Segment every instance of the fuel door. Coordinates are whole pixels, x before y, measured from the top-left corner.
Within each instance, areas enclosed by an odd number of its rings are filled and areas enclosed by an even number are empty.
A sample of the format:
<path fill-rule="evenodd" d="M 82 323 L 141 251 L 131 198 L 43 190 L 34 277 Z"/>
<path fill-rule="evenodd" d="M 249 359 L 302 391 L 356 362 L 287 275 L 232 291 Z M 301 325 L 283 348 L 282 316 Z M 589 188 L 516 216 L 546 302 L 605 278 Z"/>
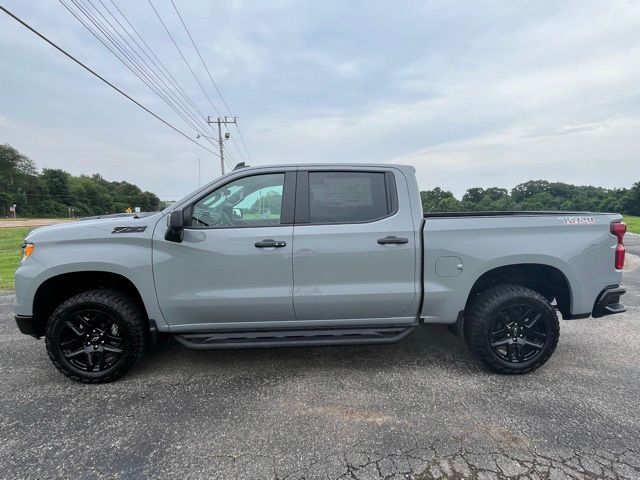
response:
<path fill-rule="evenodd" d="M 443 277 L 454 277 L 460 275 L 463 269 L 463 262 L 459 257 L 455 256 L 443 256 L 438 258 L 436 262 L 436 266 L 435 270 L 437 275 Z"/>

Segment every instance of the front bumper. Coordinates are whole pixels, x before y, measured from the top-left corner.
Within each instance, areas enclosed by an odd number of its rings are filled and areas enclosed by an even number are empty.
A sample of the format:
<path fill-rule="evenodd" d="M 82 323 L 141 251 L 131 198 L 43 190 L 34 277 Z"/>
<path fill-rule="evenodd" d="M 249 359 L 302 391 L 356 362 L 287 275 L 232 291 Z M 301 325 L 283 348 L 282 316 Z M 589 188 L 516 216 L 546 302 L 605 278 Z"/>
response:
<path fill-rule="evenodd" d="M 35 338 L 40 338 L 42 335 L 37 328 L 36 324 L 32 316 L 16 315 L 15 320 L 19 329 L 21 333 L 32 336 Z"/>
<path fill-rule="evenodd" d="M 620 302 L 620 298 L 626 291 L 625 287 L 615 286 L 611 286 L 602 291 L 595 303 L 591 317 L 598 318 L 609 315 L 621 313 L 625 312 L 628 309 Z"/>

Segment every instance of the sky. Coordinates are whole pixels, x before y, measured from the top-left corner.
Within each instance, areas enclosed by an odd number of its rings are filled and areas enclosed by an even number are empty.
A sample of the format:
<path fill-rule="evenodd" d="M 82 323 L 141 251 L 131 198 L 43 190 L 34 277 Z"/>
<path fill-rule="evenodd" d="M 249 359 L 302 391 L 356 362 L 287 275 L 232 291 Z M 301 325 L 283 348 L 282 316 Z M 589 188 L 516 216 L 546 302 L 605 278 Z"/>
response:
<path fill-rule="evenodd" d="M 509 187 L 531 179 L 627 188 L 640 177 L 640 1 L 497 1 L 296 1 L 292 0 L 224 1 L 174 0 L 232 114 L 236 114 L 248 154 L 236 129 L 229 127 L 232 138 L 226 143 L 230 163 L 244 160 L 253 165 L 323 162 L 398 163 L 414 165 L 421 189 L 440 187 L 461 196 L 468 187 Z M 8 143 L 33 159 L 40 168 L 62 168 L 76 175 L 98 173 L 110 180 L 126 180 L 156 193 L 163 199 L 176 199 L 221 174 L 218 158 L 182 137 L 102 83 L 0 11 L 0 143 Z M 3 5 L 140 102 L 194 139 L 198 133 L 131 73 L 56 0 L 25 1 L 8 0 Z M 113 13 L 117 4 L 203 115 L 226 114 L 225 107 L 208 77 L 169 0 L 101 0 Z M 204 94 L 152 10 L 154 5 L 204 89 Z M 98 7 L 110 19 L 100 0 L 74 0 L 86 8 Z M 200 133 L 215 135 L 202 121 Z"/>

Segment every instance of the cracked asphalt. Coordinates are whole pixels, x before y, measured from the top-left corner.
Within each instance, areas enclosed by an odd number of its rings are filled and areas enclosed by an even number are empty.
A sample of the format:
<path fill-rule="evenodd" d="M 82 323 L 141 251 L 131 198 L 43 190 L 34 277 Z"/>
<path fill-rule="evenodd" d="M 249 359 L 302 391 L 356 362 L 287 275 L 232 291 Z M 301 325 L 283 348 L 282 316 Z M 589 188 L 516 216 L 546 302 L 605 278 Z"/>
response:
<path fill-rule="evenodd" d="M 87 386 L 68 381 L 50 365 L 42 342 L 20 334 L 12 320 L 12 293 L 0 293 L 0 477 L 5 478 L 74 478 L 369 479 L 599 478 L 640 479 L 640 373 L 640 259 L 631 256 L 624 281 L 630 292 L 624 297 L 629 312 L 608 318 L 561 322 L 561 339 L 556 353 L 543 368 L 527 376 L 509 377 L 488 373 L 474 360 L 463 343 L 441 326 L 424 326 L 398 345 L 230 351 L 188 351 L 169 340 L 153 351 L 119 383 Z M 639 250 L 640 238 L 633 241 L 630 251 Z"/>

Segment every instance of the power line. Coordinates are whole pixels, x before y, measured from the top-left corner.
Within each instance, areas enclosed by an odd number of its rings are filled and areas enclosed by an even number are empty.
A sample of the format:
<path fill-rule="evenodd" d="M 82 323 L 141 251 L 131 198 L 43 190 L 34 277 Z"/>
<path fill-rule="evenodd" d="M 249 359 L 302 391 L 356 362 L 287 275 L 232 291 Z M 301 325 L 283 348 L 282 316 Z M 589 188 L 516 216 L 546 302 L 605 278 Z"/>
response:
<path fill-rule="evenodd" d="M 153 77 L 154 85 L 159 88 L 173 100 L 180 108 L 184 112 L 193 120 L 197 123 L 200 119 L 184 103 L 158 74 L 145 60 L 131 44 L 122 35 L 109 20 L 105 17 L 97 6 L 91 0 L 87 0 L 93 8 L 104 20 L 110 28 L 112 32 L 116 33 L 128 48 L 144 65 L 144 68 L 135 58 L 129 57 L 130 61 L 133 61 L 139 70 L 143 71 Z M 112 12 L 107 8 L 101 0 L 99 0 L 101 4 L 109 14 L 126 34 L 131 38 L 138 47 L 142 50 L 140 46 L 131 35 L 122 25 Z M 192 124 L 190 124 L 197 132 L 199 129 Z M 112 36 L 110 41 L 115 42 Z M 121 43 L 114 39 L 118 44 Z"/>
<path fill-rule="evenodd" d="M 153 10 L 156 16 L 164 28 L 169 37 L 189 70 L 202 91 L 208 100 L 212 107 L 219 116 L 221 115 L 204 88 L 183 53 L 172 34 L 171 33 L 151 0 L 147 0 L 149 4 Z"/>
<path fill-rule="evenodd" d="M 144 56 L 151 62 L 152 66 L 141 56 L 133 46 L 114 29 L 127 45 L 162 84 L 171 95 L 173 99 L 179 103 L 184 111 L 188 111 L 193 119 L 197 122 L 201 122 L 209 128 L 205 115 L 201 112 L 164 65 L 120 9 L 115 3 L 114 0 L 110 0 L 114 7 L 155 58 L 157 62 L 152 58 L 131 33 L 120 21 L 103 0 L 98 0 L 104 9 L 132 41 Z M 100 11 L 90 0 L 95 10 Z M 186 105 L 183 99 L 190 105 Z M 158 63 L 163 67 L 161 69 Z M 200 133 L 198 128 L 196 132 Z"/>
<path fill-rule="evenodd" d="M 179 109 L 179 105 L 167 97 L 166 92 L 168 89 L 171 96 L 172 92 L 167 88 L 163 89 L 135 59 L 115 37 L 111 33 L 108 28 L 94 15 L 89 12 L 89 9 L 83 1 L 83 6 L 79 5 L 76 0 L 71 0 L 74 4 L 98 30 L 120 53 L 120 55 L 106 43 L 96 31 L 82 19 L 62 0 L 60 2 L 92 35 L 151 90 L 168 105 L 192 128 L 197 132 L 200 129 L 194 124 L 199 122 L 196 116 L 190 111 L 183 106 L 186 113 L 192 120 L 189 120 Z M 129 48 L 137 54 L 128 42 L 117 32 L 113 26 L 89 0 L 92 6 L 106 21 L 113 31 L 123 39 Z M 172 98 L 177 98 L 174 94 Z"/>
<path fill-rule="evenodd" d="M 191 142 L 216 155 L 216 153 L 205 146 L 197 142 L 173 125 L 143 105 L 110 82 L 62 48 L 8 10 L 4 6 L 0 5 L 0 9 L 23 26 L 70 59 L 79 65 L 116 91 L 154 117 Z"/>
<path fill-rule="evenodd" d="M 182 17 L 174 1 L 175 0 L 171 0 L 172 5 L 193 46 L 197 53 L 199 58 L 207 73 L 210 80 L 218 94 L 227 111 L 229 116 L 233 117 L 229 107 L 211 73 L 193 38 Z M 251 160 L 251 156 L 248 150 L 241 131 L 237 123 L 235 125 L 240 136 L 241 141 L 250 160 Z M 232 136 L 232 140 L 241 157 L 244 157 L 239 148 L 235 145 L 235 141 Z"/>
<path fill-rule="evenodd" d="M 233 116 L 221 92 L 216 83 L 213 79 L 211 74 L 203 58 L 184 21 L 173 0 L 171 0 L 174 9 L 192 44 L 198 55 L 210 79 L 228 112 L 230 116 Z"/>
<path fill-rule="evenodd" d="M 136 41 L 136 43 L 149 59 L 169 82 L 179 91 L 181 95 L 198 113 L 204 120 L 206 117 L 198 108 L 180 85 L 175 78 L 153 50 L 123 12 L 113 0 L 109 0 L 127 24 L 132 30 L 151 54 L 153 56 L 153 60 Z M 107 8 L 101 0 L 99 0 L 101 4 Z"/>

